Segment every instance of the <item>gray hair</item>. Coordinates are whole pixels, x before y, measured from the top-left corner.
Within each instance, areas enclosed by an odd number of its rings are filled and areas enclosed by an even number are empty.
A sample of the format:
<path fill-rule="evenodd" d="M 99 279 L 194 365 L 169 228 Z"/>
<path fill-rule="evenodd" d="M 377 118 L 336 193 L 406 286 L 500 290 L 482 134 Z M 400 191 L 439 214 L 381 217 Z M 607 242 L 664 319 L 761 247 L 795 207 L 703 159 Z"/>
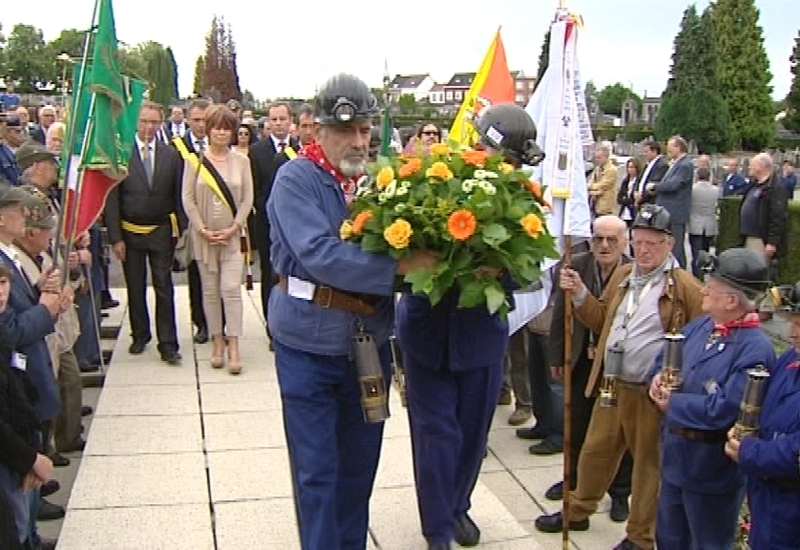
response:
<path fill-rule="evenodd" d="M 772 157 L 768 154 L 763 152 L 756 155 L 750 162 L 757 162 L 761 165 L 765 172 L 772 172 L 774 166 Z"/>
<path fill-rule="evenodd" d="M 612 148 L 612 144 L 611 143 L 607 141 L 603 141 L 597 145 L 596 150 L 601 152 L 605 154 L 606 156 L 610 157 Z"/>
<path fill-rule="evenodd" d="M 731 294 L 735 296 L 738 301 L 740 306 L 748 313 L 756 311 L 758 307 L 757 301 L 750 298 L 742 291 L 738 289 L 731 288 Z"/>
<path fill-rule="evenodd" d="M 300 106 L 298 113 L 298 118 L 303 115 L 314 117 L 314 108 L 310 103 L 305 103 Z"/>

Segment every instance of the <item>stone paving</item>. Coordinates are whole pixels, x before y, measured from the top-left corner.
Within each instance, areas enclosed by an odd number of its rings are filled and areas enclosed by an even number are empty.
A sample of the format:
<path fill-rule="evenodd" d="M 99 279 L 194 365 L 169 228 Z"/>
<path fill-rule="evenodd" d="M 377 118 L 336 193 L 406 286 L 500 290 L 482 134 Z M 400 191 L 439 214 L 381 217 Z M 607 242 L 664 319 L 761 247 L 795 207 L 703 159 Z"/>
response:
<path fill-rule="evenodd" d="M 245 296 L 245 336 L 240 344 L 246 369 L 238 378 L 210 367 L 210 344 L 196 346 L 191 342 L 187 288 L 179 285 L 176 295 L 183 366 L 173 368 L 160 362 L 153 342 L 142 356 L 130 356 L 124 289 L 114 289 L 114 297 L 123 302 L 103 323 L 108 326 L 121 325 L 118 340 L 105 342 L 114 347 L 103 390 L 85 389 L 86 404 L 97 404 L 95 415 L 87 421 L 88 444 L 83 457 L 71 455 L 73 466 L 55 471 L 64 488 L 51 499 L 69 507 L 64 521 L 40 523 L 44 536 L 59 536 L 58 550 L 158 549 L 205 550 L 299 548 L 293 507 L 274 358 L 268 350 L 260 312 L 258 287 Z M 517 439 L 507 421 L 512 407 L 499 407 L 490 436 L 490 451 L 474 494 L 472 515 L 482 530 L 482 548 L 507 549 L 561 549 L 561 536 L 536 533 L 532 520 L 544 511 L 557 511 L 561 502 L 548 502 L 542 496 L 547 487 L 561 476 L 561 455 L 537 458 L 527 453 L 527 443 Z M 391 397 L 392 417 L 387 422 L 381 462 L 372 501 L 369 548 L 391 550 L 424 549 L 416 507 L 407 417 L 395 390 Z M 591 532 L 571 534 L 571 547 L 585 549 L 612 548 L 624 535 L 624 524 L 613 524 L 608 518 L 609 501 L 606 497 L 592 523 Z"/>

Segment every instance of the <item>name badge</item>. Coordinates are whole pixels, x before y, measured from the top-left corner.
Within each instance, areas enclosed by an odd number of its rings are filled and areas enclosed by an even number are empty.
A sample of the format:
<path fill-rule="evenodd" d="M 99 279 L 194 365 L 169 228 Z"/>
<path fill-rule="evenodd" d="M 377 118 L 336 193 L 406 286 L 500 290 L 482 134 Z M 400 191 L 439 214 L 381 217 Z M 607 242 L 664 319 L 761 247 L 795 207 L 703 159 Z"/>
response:
<path fill-rule="evenodd" d="M 314 297 L 315 286 L 313 283 L 293 277 L 288 278 L 287 292 L 290 296 L 308 301 L 312 301 Z"/>
<path fill-rule="evenodd" d="M 11 356 L 11 367 L 15 368 L 21 371 L 26 371 L 27 365 L 27 356 L 18 352 L 14 352 Z"/>
<path fill-rule="evenodd" d="M 719 386 L 715 380 L 711 379 L 704 382 L 703 386 L 707 394 L 712 395 L 716 394 L 719 390 Z"/>

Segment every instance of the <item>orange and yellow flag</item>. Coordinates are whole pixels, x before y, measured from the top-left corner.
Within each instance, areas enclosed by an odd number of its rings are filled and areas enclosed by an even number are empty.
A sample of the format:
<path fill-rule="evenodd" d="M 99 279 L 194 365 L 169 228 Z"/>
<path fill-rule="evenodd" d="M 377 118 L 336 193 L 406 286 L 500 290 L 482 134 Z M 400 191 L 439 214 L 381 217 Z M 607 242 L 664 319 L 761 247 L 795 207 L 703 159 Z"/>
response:
<path fill-rule="evenodd" d="M 467 146 L 473 146 L 477 140 L 477 135 L 473 126 L 473 122 L 480 115 L 482 110 L 491 105 L 499 103 L 513 102 L 515 95 L 514 80 L 509 71 L 499 27 L 496 33 L 479 69 L 474 78 L 455 119 L 449 133 L 449 140 L 455 141 Z"/>

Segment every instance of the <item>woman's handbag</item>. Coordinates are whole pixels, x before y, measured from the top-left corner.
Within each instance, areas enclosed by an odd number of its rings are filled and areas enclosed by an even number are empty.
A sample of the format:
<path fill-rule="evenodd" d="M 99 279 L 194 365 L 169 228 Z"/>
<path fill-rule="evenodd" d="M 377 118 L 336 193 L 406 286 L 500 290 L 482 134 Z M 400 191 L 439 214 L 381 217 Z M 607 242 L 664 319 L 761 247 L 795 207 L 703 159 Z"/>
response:
<path fill-rule="evenodd" d="M 183 231 L 176 244 L 174 252 L 174 258 L 180 269 L 186 269 L 193 259 L 192 240 L 192 235 L 193 229 L 190 227 Z"/>

